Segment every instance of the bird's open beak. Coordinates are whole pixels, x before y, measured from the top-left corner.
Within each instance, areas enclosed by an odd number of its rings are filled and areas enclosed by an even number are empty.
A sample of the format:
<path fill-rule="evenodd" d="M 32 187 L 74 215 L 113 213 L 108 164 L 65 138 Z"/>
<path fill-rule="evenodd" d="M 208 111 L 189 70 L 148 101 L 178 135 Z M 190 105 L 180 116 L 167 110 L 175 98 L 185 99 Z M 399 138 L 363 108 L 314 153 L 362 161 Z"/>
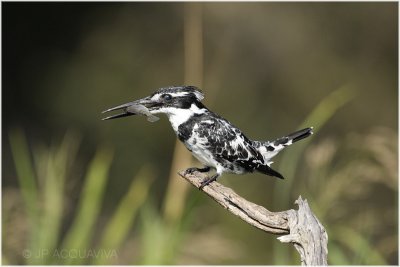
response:
<path fill-rule="evenodd" d="M 156 105 L 157 104 L 153 101 L 152 101 L 150 97 L 147 97 L 142 99 L 124 104 L 108 109 L 102 112 L 103 113 L 109 112 L 117 110 L 122 110 L 122 113 L 121 113 L 103 118 L 102 120 L 106 120 L 119 118 L 138 114 L 142 114 L 148 116 L 152 116 L 152 115 L 148 109 Z"/>

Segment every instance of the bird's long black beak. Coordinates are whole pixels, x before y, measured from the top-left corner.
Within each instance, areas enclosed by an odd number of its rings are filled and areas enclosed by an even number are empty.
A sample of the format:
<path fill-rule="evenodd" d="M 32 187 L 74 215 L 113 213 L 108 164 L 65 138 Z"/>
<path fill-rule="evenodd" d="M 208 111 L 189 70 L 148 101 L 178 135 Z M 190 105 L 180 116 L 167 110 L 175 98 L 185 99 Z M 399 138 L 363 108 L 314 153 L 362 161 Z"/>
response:
<path fill-rule="evenodd" d="M 151 97 L 147 97 L 142 99 L 127 103 L 111 108 L 107 109 L 101 113 L 105 113 L 117 110 L 122 110 L 122 113 L 121 113 L 103 118 L 102 120 L 107 120 L 119 118 L 134 115 L 140 114 L 147 115 L 151 115 L 148 109 L 152 107 L 155 103 L 149 98 Z"/>

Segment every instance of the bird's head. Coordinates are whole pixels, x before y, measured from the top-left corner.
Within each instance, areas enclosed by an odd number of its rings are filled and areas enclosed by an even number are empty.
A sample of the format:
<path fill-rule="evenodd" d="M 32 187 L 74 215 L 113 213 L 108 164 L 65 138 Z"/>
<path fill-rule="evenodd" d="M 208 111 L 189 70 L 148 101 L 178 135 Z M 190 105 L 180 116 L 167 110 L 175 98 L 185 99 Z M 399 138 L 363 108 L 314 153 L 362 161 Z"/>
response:
<path fill-rule="evenodd" d="M 204 97 L 203 93 L 196 87 L 192 86 L 175 86 L 171 87 L 167 87 L 159 89 L 151 95 L 147 97 L 108 109 L 102 113 L 118 110 L 122 110 L 122 113 L 104 118 L 103 120 L 113 119 L 138 114 L 136 106 L 144 106 L 146 110 L 142 114 L 150 113 L 151 114 L 157 114 L 162 113 L 167 114 L 169 118 L 183 114 L 194 113 L 199 110 L 205 109 L 201 102 Z"/>

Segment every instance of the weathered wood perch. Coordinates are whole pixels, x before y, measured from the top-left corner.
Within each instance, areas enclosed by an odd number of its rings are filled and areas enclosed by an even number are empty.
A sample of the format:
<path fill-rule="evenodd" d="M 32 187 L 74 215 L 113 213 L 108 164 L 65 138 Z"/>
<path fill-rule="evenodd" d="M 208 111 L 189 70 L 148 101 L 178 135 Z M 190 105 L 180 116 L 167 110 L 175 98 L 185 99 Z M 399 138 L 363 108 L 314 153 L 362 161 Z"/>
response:
<path fill-rule="evenodd" d="M 290 210 L 278 212 L 272 212 L 263 207 L 248 201 L 237 194 L 233 190 L 222 185 L 216 182 L 212 183 L 202 189 L 209 196 L 229 211 L 246 222 L 268 233 L 279 235 L 278 240 L 284 243 L 292 243 L 300 255 L 302 265 L 327 265 L 327 256 L 328 252 L 327 248 L 328 236 L 323 226 L 312 212 L 306 200 L 302 200 L 301 196 L 294 202 L 299 206 L 298 210 Z M 178 173 L 198 189 L 202 181 L 206 178 L 206 174 L 198 172 L 188 173 L 182 171 Z"/>

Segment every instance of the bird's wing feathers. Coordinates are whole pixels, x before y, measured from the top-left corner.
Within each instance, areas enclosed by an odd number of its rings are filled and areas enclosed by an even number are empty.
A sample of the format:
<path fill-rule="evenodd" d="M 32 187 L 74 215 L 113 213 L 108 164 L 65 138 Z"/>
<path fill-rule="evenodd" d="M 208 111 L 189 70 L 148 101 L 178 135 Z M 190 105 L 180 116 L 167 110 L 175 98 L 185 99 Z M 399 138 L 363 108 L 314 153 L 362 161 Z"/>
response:
<path fill-rule="evenodd" d="M 264 157 L 252 146 L 252 142 L 237 128 L 227 121 L 219 117 L 214 117 L 206 120 L 199 121 L 199 126 L 197 129 L 198 134 L 201 136 L 207 137 L 209 144 L 208 143 L 209 149 L 213 149 L 212 153 L 217 157 L 237 164 L 246 169 L 254 169 L 259 165 L 264 163 Z M 208 136 L 210 132 L 214 134 L 212 136 Z"/>
<path fill-rule="evenodd" d="M 221 117 L 217 116 L 198 121 L 199 126 L 195 130 L 200 137 L 205 137 L 204 139 L 208 140 L 207 148 L 213 152 L 211 153 L 221 160 L 225 160 L 240 166 L 250 172 L 256 170 L 265 174 L 283 179 L 283 176 L 278 172 L 272 169 L 265 160 L 262 154 L 253 146 L 253 142 L 246 137 L 240 130 Z M 209 133 L 213 133 L 212 137 Z"/>

